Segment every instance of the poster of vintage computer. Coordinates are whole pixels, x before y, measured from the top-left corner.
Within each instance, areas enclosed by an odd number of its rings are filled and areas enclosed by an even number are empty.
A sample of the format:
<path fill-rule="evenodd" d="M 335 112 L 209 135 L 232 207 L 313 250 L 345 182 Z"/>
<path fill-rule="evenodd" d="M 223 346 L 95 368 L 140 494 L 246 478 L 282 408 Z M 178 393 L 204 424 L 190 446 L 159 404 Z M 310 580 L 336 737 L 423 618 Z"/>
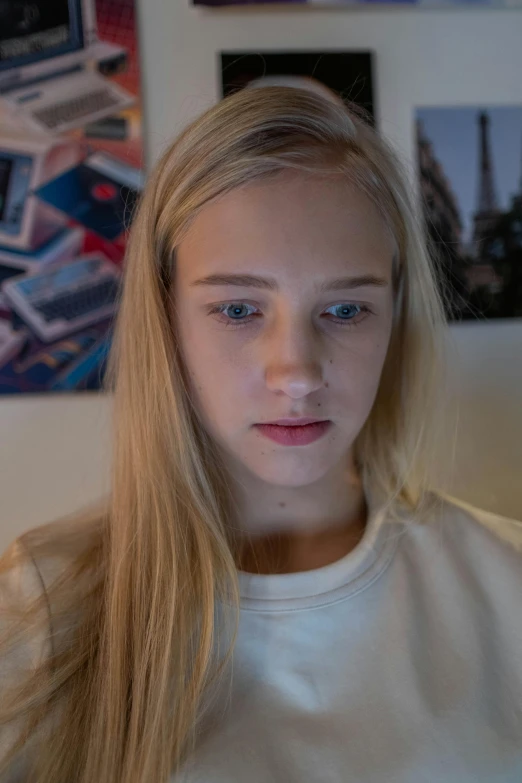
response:
<path fill-rule="evenodd" d="M 0 395 L 95 391 L 102 388 L 123 265 L 126 235 L 144 180 L 142 132 L 135 0 L 12 0 L 0 3 Z"/>

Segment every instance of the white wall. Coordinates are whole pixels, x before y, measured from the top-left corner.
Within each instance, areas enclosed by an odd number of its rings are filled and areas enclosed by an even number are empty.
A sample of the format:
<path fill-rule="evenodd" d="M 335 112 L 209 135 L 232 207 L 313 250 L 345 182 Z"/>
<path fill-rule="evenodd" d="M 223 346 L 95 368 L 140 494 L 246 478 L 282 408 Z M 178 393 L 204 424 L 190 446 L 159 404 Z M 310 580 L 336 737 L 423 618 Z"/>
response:
<path fill-rule="evenodd" d="M 187 0 L 140 0 L 143 82 L 149 162 L 153 162 L 164 145 L 194 116 L 218 98 L 217 53 L 222 49 L 266 49 L 333 48 L 372 49 L 376 54 L 376 100 L 380 127 L 392 139 L 409 164 L 413 165 L 413 108 L 418 105 L 483 104 L 522 104 L 522 11 L 379 9 L 364 11 L 290 8 L 194 9 Z M 0 399 L 0 548 L 24 529 L 73 510 L 105 493 L 108 488 L 110 402 L 97 394 L 64 398 L 40 397 Z M 453 328 L 457 353 L 450 359 L 461 401 L 461 417 L 452 490 L 466 500 L 498 512 L 522 519 L 522 321 L 460 326 Z"/>

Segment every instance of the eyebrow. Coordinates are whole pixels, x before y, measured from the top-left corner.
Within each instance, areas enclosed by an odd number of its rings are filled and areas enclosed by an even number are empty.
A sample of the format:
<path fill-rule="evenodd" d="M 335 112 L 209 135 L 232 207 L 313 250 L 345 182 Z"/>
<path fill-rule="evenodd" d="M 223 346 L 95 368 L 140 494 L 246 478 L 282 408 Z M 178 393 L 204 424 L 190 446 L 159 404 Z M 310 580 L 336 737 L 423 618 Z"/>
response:
<path fill-rule="evenodd" d="M 258 288 L 273 291 L 277 291 L 279 287 L 276 280 L 272 278 L 266 278 L 248 274 L 235 274 L 215 273 L 191 282 L 189 286 L 234 286 Z M 369 286 L 384 287 L 390 285 L 387 279 L 372 275 L 362 275 L 334 278 L 323 282 L 318 288 L 319 292 L 326 292 L 350 289 Z"/>

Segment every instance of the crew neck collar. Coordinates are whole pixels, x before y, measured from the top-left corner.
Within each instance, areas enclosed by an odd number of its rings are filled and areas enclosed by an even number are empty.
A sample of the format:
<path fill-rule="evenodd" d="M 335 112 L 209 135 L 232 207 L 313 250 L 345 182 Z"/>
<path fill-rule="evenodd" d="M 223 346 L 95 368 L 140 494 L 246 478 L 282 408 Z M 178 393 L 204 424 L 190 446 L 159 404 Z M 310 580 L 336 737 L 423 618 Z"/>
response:
<path fill-rule="evenodd" d="M 238 570 L 238 575 L 241 610 L 283 611 L 289 609 L 310 608 L 320 606 L 341 600 L 363 589 L 381 573 L 389 562 L 395 549 L 396 538 L 390 535 L 391 526 L 388 522 L 386 508 L 376 497 L 372 498 L 366 494 L 368 512 L 366 526 L 362 537 L 354 549 L 338 560 L 328 565 L 306 571 L 283 574 L 253 574 Z"/>

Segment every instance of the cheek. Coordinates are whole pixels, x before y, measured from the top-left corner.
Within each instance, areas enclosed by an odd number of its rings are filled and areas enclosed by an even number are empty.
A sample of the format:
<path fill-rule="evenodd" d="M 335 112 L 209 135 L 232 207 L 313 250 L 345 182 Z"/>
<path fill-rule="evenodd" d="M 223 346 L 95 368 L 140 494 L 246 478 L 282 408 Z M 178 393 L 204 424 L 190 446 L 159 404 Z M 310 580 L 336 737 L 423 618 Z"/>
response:
<path fill-rule="evenodd" d="M 332 358 L 326 371 L 329 381 L 329 389 L 339 396 L 341 405 L 343 400 L 353 412 L 367 413 L 372 406 L 378 387 L 387 351 L 389 340 L 388 331 L 380 335 L 372 335 L 365 339 L 360 339 L 352 345 L 339 352 Z"/>
<path fill-rule="evenodd" d="M 208 348 L 194 324 L 190 323 L 189 319 L 185 317 L 181 307 L 176 322 L 176 327 L 179 343 L 181 358 L 185 368 L 189 387 L 189 393 L 195 405 L 196 409 L 200 414 L 204 414 L 206 410 L 209 391 L 209 378 L 214 376 L 216 369 L 214 365 L 214 355 Z"/>
<path fill-rule="evenodd" d="M 184 356 L 196 407 L 211 430 L 224 426 L 237 420 L 238 412 L 244 407 L 245 399 L 253 398 L 255 385 L 252 368 L 239 361 L 238 351 L 223 350 L 216 342 L 209 341 L 207 336 L 198 340 L 198 334 L 192 330 L 190 340 L 184 343 Z"/>
<path fill-rule="evenodd" d="M 181 356 L 186 371 L 190 394 L 197 412 L 206 430 L 216 436 L 216 429 L 222 421 L 225 425 L 231 416 L 226 410 L 235 406 L 237 412 L 238 386 L 241 380 L 241 376 L 231 357 L 224 352 L 218 341 L 212 338 L 207 325 L 184 310 L 183 304 L 179 305 L 174 323 L 178 336 Z"/>

